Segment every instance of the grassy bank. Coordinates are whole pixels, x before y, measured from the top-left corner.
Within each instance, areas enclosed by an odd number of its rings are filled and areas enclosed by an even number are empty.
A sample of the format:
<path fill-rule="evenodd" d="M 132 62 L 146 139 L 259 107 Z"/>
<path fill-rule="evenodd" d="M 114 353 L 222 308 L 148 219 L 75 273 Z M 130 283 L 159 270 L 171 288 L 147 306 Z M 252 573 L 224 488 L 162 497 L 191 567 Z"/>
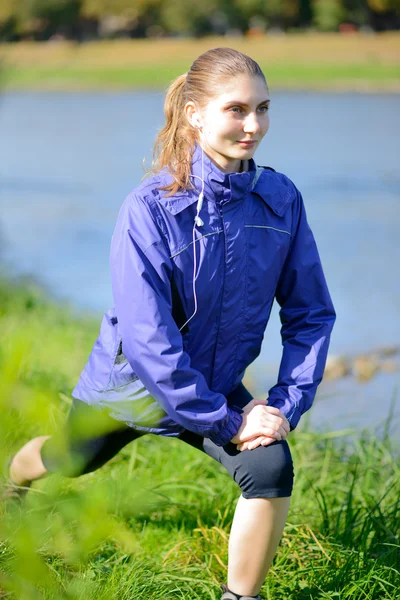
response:
<path fill-rule="evenodd" d="M 3 71 L 3 80 L 7 89 L 48 89 L 75 90 L 155 88 L 165 87 L 172 78 L 187 70 L 193 60 L 203 51 L 220 45 L 231 46 L 249 54 L 259 61 L 267 77 L 271 89 L 308 89 L 400 92 L 400 36 L 397 32 L 377 35 L 299 34 L 248 39 L 236 38 L 208 38 L 200 40 L 143 40 L 96 42 L 80 45 L 66 42 L 9 44 L 0 46 Z"/>
<path fill-rule="evenodd" d="M 109 600 L 163 600 L 167 599 L 219 600 L 218 584 L 226 578 L 228 534 L 238 491 L 220 466 L 190 447 L 183 451 L 181 442 L 147 436 L 128 446 L 100 471 L 72 481 L 55 476 L 37 483 L 28 496 L 25 508 L 0 504 L 0 596 L 21 600 Z M 372 434 L 354 435 L 346 446 L 340 433 L 317 434 L 305 430 L 293 433 L 290 442 L 295 463 L 296 481 L 290 515 L 278 553 L 262 592 L 267 600 L 351 600 L 397 600 L 400 571 L 400 473 L 389 440 L 379 440 Z M 12 288 L 0 281 L 0 456 L 3 460 L 32 435 L 56 432 L 68 409 L 70 391 L 79 374 L 98 329 L 98 323 L 73 319 L 67 310 L 50 304 L 36 288 Z"/>

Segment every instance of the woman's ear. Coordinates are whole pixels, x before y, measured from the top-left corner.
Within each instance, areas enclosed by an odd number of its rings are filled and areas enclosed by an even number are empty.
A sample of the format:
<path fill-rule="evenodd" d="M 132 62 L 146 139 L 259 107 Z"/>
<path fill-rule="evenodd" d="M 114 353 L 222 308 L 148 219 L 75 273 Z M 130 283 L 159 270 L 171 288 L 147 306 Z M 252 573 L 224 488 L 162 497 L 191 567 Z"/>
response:
<path fill-rule="evenodd" d="M 190 101 L 186 103 L 185 108 L 186 118 L 187 116 L 188 121 L 193 127 L 197 129 L 201 129 L 202 128 L 202 124 L 200 115 L 194 103 L 195 102 Z"/>

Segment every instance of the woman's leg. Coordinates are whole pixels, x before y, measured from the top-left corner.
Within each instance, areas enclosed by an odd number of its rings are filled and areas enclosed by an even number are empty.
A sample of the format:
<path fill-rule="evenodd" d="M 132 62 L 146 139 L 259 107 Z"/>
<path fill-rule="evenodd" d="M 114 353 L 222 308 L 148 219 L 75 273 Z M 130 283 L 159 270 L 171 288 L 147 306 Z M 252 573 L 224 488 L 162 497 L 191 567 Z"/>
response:
<path fill-rule="evenodd" d="M 256 596 L 259 592 L 274 557 L 281 538 L 289 509 L 290 497 L 262 498 L 255 498 L 247 499 L 241 496 L 238 501 L 231 529 L 229 543 L 228 588 L 238 595 Z"/>
<path fill-rule="evenodd" d="M 80 401 L 74 400 L 65 428 L 65 438 L 62 443 L 57 439 L 46 436 L 36 437 L 25 444 L 16 454 L 13 458 L 10 467 L 10 478 L 14 485 L 27 487 L 34 481 L 44 477 L 50 473 L 59 472 L 67 476 L 74 477 L 91 472 L 99 468 L 112 458 L 126 445 L 143 434 L 112 418 L 107 410 L 102 410 L 97 407 L 89 406 Z"/>
<path fill-rule="evenodd" d="M 218 447 L 206 438 L 202 438 L 186 431 L 180 438 L 191 445 L 201 449 L 224 466 L 242 490 L 242 495 L 239 499 L 234 516 L 229 542 L 228 579 L 228 589 L 238 596 L 257 596 L 271 564 L 282 535 L 290 503 L 290 497 L 293 485 L 293 465 L 289 447 L 286 441 L 276 442 L 266 447 L 260 446 L 254 450 L 238 451 L 235 445 L 229 444 L 223 447 Z"/>

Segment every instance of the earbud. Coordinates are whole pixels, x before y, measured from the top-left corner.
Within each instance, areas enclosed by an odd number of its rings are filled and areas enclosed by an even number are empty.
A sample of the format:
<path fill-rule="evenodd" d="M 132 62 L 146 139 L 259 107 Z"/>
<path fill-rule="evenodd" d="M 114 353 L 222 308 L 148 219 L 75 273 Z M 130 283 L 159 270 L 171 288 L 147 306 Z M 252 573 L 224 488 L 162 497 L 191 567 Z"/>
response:
<path fill-rule="evenodd" d="M 197 215 L 196 214 L 195 221 L 196 226 L 201 227 L 204 225 L 204 221 Z"/>
<path fill-rule="evenodd" d="M 203 220 L 200 218 L 199 214 L 201 210 L 204 198 L 204 193 L 202 190 L 199 195 L 198 201 L 197 204 L 197 213 L 195 217 L 195 224 L 199 227 L 203 226 L 204 224 Z"/>

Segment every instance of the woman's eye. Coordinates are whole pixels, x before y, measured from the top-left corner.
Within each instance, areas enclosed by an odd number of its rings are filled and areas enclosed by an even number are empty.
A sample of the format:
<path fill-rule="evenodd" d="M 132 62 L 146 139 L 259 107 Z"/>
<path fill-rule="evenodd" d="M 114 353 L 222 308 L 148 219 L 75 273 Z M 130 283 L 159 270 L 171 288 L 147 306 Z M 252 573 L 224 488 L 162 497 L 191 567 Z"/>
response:
<path fill-rule="evenodd" d="M 242 111 L 241 107 L 235 106 L 233 107 L 231 107 L 230 110 L 235 113 L 240 114 Z"/>
<path fill-rule="evenodd" d="M 268 112 L 269 108 L 269 106 L 263 106 L 259 108 L 259 110 L 261 113 L 265 113 Z"/>

